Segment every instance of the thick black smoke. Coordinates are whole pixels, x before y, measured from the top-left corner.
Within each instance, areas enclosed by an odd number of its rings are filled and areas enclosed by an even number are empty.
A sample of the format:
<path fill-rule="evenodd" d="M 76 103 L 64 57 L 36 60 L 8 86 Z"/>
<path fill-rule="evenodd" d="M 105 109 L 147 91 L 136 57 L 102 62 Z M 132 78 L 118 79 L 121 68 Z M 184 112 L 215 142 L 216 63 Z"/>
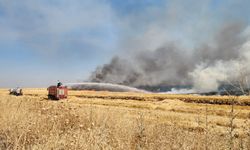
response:
<path fill-rule="evenodd" d="M 127 85 L 132 86 L 143 86 L 152 85 L 152 86 L 165 84 L 172 85 L 182 85 L 189 84 L 188 80 L 186 80 L 187 72 L 190 68 L 192 61 L 188 58 L 186 58 L 186 55 L 180 52 L 177 47 L 171 44 L 158 49 L 154 51 L 150 51 L 144 52 L 145 51 L 137 52 L 129 59 L 124 59 L 120 57 L 114 57 L 109 64 L 105 64 L 103 67 L 99 67 L 92 75 L 90 80 L 96 82 L 102 82 L 115 83 Z M 178 80 L 182 78 L 184 80 Z"/>
<path fill-rule="evenodd" d="M 217 90 L 218 87 L 226 82 L 234 82 L 235 79 L 239 77 L 240 73 L 235 71 L 239 68 L 240 65 L 248 65 L 249 63 L 248 58 L 250 58 L 248 54 L 250 50 L 247 44 L 249 39 L 244 34 L 247 26 L 242 23 L 225 23 L 213 37 L 211 41 L 207 41 L 207 43 L 199 43 L 191 50 L 187 48 L 179 46 L 179 42 L 168 42 L 156 49 L 135 51 L 127 57 L 115 56 L 109 63 L 99 67 L 92 73 L 89 80 L 93 82 L 98 82 L 122 84 L 136 87 L 145 86 L 159 86 L 163 85 L 180 86 L 185 86 L 189 85 L 200 91 L 208 91 Z M 205 32 L 200 34 L 206 34 Z"/>

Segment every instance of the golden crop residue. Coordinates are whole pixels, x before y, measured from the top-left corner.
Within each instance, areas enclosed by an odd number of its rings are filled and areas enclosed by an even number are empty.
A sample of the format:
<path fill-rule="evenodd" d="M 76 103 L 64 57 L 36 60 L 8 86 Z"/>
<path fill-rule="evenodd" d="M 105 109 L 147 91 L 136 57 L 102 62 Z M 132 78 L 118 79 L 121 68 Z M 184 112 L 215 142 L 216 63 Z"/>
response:
<path fill-rule="evenodd" d="M 0 149 L 204 149 L 206 146 L 209 149 L 227 149 L 231 148 L 236 149 L 240 148 L 245 149 L 250 149 L 250 106 L 242 105 L 238 102 L 250 102 L 247 96 L 240 97 L 214 96 L 177 95 L 155 94 L 131 93 L 95 92 L 97 91 L 69 91 L 69 95 L 68 99 L 57 101 L 47 100 L 47 89 L 24 89 L 24 96 L 17 97 L 8 94 L 7 89 L 0 89 Z M 233 100 L 235 105 L 231 105 Z"/>

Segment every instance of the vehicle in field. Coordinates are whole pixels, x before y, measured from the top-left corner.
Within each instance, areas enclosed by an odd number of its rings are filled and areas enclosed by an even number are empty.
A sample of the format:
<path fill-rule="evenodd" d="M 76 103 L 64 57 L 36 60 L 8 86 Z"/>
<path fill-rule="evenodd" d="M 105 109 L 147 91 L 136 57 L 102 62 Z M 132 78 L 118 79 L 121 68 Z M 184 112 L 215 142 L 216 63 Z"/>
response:
<path fill-rule="evenodd" d="M 17 87 L 18 88 L 13 88 L 9 89 L 9 93 L 10 95 L 21 96 L 23 95 L 23 92 L 21 88 Z"/>
<path fill-rule="evenodd" d="M 67 98 L 68 94 L 68 90 L 67 86 L 63 86 L 61 82 L 60 82 L 56 85 L 58 86 L 52 86 L 48 87 L 48 99 L 54 100 L 58 100 Z"/>

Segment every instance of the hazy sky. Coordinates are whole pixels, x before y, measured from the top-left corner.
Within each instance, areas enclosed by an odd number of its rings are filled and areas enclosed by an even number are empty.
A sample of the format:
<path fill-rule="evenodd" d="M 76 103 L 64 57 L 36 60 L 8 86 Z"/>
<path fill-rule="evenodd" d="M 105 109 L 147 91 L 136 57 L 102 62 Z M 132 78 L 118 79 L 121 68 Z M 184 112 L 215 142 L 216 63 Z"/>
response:
<path fill-rule="evenodd" d="M 201 2 L 196 0 L 176 0 L 174 1 L 162 0 L 62 0 L 0 0 L 0 87 L 13 87 L 17 86 L 28 87 L 46 87 L 60 80 L 63 82 L 71 82 L 82 81 L 86 79 L 96 67 L 108 62 L 115 55 L 125 55 L 131 51 L 141 49 L 155 49 L 168 41 L 179 41 L 184 45 L 191 48 L 194 47 L 196 42 L 209 40 L 209 35 L 216 31 L 219 25 L 224 20 L 231 21 L 238 20 L 243 22 L 248 25 L 250 16 L 250 2 L 246 0 L 205 0 Z"/>

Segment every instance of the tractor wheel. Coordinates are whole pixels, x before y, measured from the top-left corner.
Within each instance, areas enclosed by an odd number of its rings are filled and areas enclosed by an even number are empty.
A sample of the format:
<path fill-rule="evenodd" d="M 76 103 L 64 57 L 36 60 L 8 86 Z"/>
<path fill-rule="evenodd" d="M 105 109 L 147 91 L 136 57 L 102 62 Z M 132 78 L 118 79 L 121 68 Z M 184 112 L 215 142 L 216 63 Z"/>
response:
<path fill-rule="evenodd" d="M 48 99 L 50 99 L 51 101 L 52 97 L 51 95 L 50 95 L 48 95 Z"/>
<path fill-rule="evenodd" d="M 48 95 L 48 99 L 53 100 L 59 100 L 53 95 Z"/>

